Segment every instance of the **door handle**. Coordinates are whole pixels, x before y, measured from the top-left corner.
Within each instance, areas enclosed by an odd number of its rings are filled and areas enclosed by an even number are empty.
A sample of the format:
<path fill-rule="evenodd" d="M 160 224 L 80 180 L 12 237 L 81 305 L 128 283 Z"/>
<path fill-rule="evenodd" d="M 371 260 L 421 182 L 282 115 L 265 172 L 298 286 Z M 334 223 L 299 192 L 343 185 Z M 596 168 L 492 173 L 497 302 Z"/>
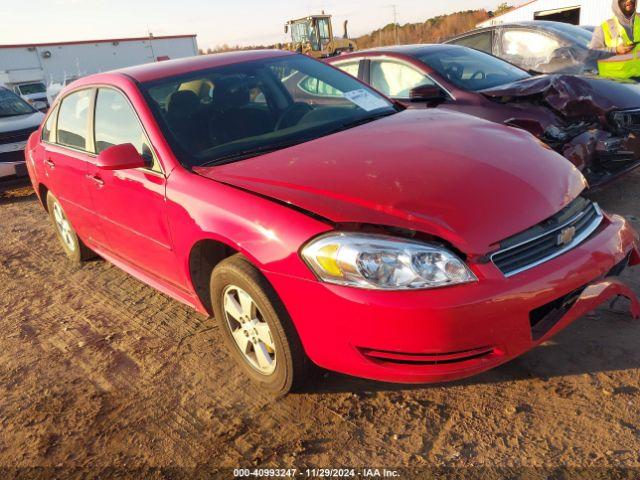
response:
<path fill-rule="evenodd" d="M 48 158 L 44 160 L 44 163 L 51 169 L 55 169 L 55 163 L 49 159 Z"/>
<path fill-rule="evenodd" d="M 86 177 L 87 178 L 91 180 L 95 183 L 100 187 L 104 186 L 104 180 L 100 177 L 97 175 L 95 175 L 87 174 Z"/>

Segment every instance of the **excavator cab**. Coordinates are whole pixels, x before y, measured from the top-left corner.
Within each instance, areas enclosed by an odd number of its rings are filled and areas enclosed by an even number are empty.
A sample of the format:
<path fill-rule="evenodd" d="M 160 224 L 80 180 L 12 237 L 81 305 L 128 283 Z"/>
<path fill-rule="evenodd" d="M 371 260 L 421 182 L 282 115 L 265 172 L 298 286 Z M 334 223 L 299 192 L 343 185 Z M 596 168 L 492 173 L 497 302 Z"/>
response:
<path fill-rule="evenodd" d="M 347 37 L 347 22 L 345 21 L 345 26 L 344 38 L 335 38 L 333 34 L 332 24 L 330 15 L 315 15 L 289 21 L 285 26 L 285 33 L 291 32 L 291 42 L 287 45 L 286 50 L 295 51 L 317 58 L 327 58 L 341 53 L 347 51 L 352 51 L 356 49 L 356 44 Z"/>

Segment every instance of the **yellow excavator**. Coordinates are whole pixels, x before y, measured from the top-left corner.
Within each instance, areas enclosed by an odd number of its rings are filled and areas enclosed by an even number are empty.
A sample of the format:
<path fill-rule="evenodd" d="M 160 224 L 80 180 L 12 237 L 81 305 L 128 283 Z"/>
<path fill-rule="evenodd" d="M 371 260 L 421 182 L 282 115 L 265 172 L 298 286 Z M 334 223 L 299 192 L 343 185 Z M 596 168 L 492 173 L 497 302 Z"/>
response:
<path fill-rule="evenodd" d="M 333 34 L 331 15 L 325 15 L 323 11 L 323 15 L 313 15 L 299 19 L 288 21 L 285 25 L 285 33 L 291 33 L 291 42 L 284 46 L 286 50 L 298 52 L 317 58 L 325 58 L 334 56 L 344 52 L 349 52 L 357 49 L 356 42 L 348 38 L 347 27 L 348 20 L 344 22 L 344 33 L 343 38 L 336 38 Z"/>

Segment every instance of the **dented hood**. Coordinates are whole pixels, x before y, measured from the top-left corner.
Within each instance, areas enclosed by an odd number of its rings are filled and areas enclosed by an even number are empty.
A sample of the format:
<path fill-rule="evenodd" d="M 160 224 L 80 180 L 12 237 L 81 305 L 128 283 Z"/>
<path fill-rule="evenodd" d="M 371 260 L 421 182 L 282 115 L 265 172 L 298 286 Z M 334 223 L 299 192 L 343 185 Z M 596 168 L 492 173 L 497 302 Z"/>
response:
<path fill-rule="evenodd" d="M 544 75 L 530 78 L 481 91 L 486 97 L 503 101 L 512 101 L 516 99 L 542 102 L 564 116 L 570 118 L 579 118 L 587 116 L 599 116 L 614 110 L 640 108 L 640 86 L 635 82 L 616 81 L 593 77 L 565 75 Z"/>
<path fill-rule="evenodd" d="M 400 113 L 363 125 L 286 149 L 226 165 L 195 168 L 197 174 L 291 204 L 336 222 L 356 222 L 413 229 L 443 238 L 468 254 L 484 254 L 496 242 L 528 228 L 555 214 L 584 188 L 584 178 L 567 160 L 543 146 L 528 133 L 461 114 L 434 110 L 407 110 Z"/>

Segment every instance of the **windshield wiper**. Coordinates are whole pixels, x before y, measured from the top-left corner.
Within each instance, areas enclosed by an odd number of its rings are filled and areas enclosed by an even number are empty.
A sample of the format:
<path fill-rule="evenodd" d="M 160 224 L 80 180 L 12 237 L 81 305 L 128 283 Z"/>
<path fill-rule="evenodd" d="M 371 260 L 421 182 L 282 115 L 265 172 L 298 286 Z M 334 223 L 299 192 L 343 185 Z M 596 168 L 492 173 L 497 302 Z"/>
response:
<path fill-rule="evenodd" d="M 278 143 L 260 146 L 254 148 L 246 149 L 241 151 L 215 158 L 198 166 L 215 166 L 246 159 L 262 154 L 268 153 L 290 147 L 307 141 L 309 139 L 296 139 Z"/>
<path fill-rule="evenodd" d="M 329 130 L 326 134 L 327 135 L 340 132 L 357 126 L 372 122 L 381 118 L 392 115 L 398 113 L 395 109 L 392 111 L 388 111 L 355 120 L 344 122 L 340 124 L 333 129 Z"/>

